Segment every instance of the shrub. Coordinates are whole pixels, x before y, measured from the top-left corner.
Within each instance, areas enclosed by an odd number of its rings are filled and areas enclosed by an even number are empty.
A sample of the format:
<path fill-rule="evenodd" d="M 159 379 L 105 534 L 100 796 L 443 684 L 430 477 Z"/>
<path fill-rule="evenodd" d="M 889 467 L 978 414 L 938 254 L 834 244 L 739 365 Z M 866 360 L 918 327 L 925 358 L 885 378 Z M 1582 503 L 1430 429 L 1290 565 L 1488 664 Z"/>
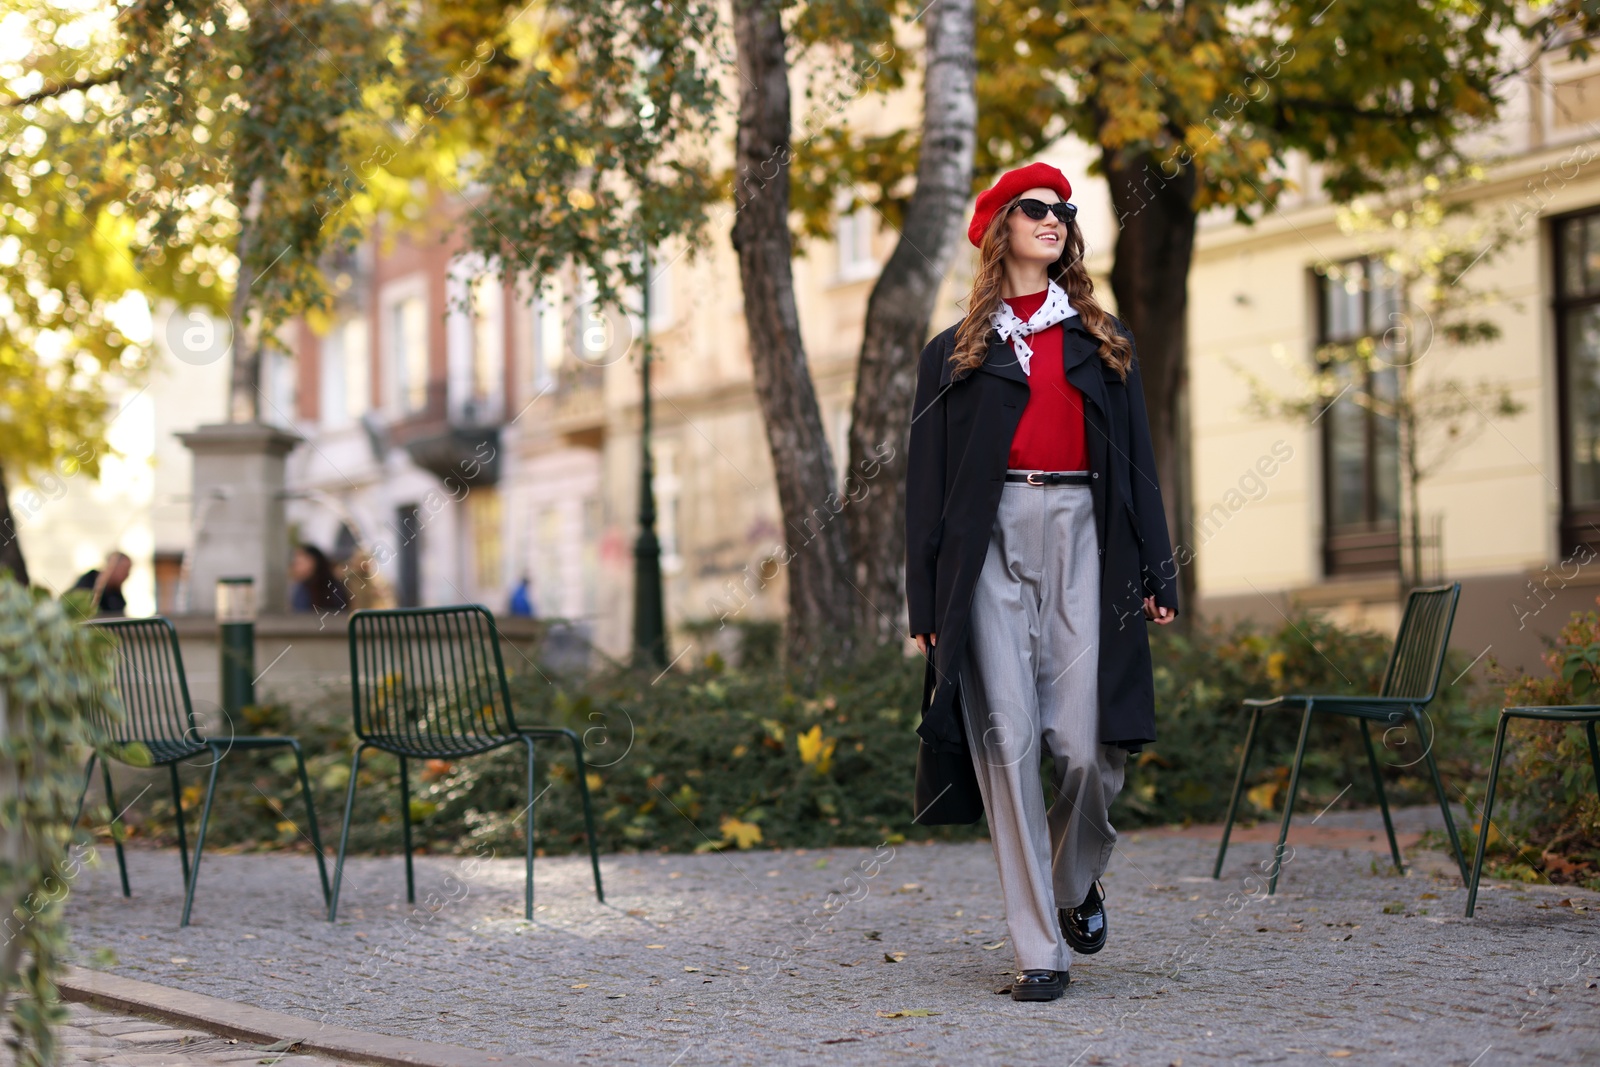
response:
<path fill-rule="evenodd" d="M 110 695 L 111 648 L 102 634 L 72 622 L 88 604 L 86 594 L 73 600 L 71 613 L 41 590 L 29 590 L 0 571 L 0 847 L 0 900 L 5 904 L 4 941 L 0 948 L 0 1008 L 10 1016 L 14 1062 L 25 1067 L 56 1062 L 52 1026 L 64 1018 L 53 980 L 67 938 L 60 919 L 62 903 L 79 869 L 79 856 L 69 854 L 73 812 L 81 790 L 83 761 L 90 747 L 105 741 L 99 724 L 121 714 L 120 704 Z"/>
<path fill-rule="evenodd" d="M 1492 876 L 1600 888 L 1600 807 L 1584 729 L 1578 724 L 1516 720 L 1509 725 L 1496 796 L 1496 809 L 1486 845 L 1485 868 Z M 1600 701 L 1600 612 L 1574 612 L 1542 657 L 1549 675 L 1513 674 L 1489 657 L 1489 676 L 1504 685 L 1505 705 L 1569 705 Z M 1485 719 L 1492 731 L 1498 712 L 1491 708 Z M 1481 815 L 1471 834 L 1482 833 Z M 1475 791 L 1478 800 L 1487 784 Z"/>

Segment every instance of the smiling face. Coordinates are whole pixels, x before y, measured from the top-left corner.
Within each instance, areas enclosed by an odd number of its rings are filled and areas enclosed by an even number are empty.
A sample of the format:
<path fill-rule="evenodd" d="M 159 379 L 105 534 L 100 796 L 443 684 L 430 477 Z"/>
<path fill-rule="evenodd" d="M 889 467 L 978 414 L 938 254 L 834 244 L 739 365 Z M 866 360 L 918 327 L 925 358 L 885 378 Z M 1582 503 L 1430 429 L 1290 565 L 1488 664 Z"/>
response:
<path fill-rule="evenodd" d="M 1021 261 L 1048 265 L 1060 257 L 1066 239 L 1066 226 L 1051 213 L 1047 213 L 1044 219 L 1036 220 L 1030 218 L 1018 208 L 1013 207 L 1007 217 L 1010 241 L 1009 255 Z M 1020 199 L 1035 199 L 1048 204 L 1058 202 L 1062 199 L 1055 190 L 1042 186 L 1032 188 L 1022 193 Z"/>

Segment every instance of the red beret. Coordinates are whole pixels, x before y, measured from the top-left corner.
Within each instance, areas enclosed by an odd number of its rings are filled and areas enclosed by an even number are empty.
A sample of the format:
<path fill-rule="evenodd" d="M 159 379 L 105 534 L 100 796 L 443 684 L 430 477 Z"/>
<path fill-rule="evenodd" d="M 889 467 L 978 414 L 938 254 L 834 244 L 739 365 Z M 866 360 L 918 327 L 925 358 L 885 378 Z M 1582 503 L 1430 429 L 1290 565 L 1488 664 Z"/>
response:
<path fill-rule="evenodd" d="M 979 194 L 976 201 L 974 215 L 968 227 L 969 241 L 975 246 L 980 246 L 983 234 L 995 212 L 1004 206 L 1010 199 L 1031 188 L 1046 187 L 1058 192 L 1063 200 L 1070 200 L 1071 186 L 1064 174 L 1057 168 L 1042 162 L 1035 162 L 1003 173 L 992 187 Z"/>

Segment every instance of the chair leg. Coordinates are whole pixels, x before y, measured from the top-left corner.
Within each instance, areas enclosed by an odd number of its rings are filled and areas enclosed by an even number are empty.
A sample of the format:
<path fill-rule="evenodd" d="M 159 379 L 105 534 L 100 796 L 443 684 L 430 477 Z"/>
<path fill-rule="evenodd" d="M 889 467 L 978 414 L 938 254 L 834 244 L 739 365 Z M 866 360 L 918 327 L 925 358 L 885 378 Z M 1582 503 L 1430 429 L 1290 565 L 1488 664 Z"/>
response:
<path fill-rule="evenodd" d="M 1227 813 L 1213 873 L 1213 879 L 1219 879 L 1225 854 L 1246 777 L 1248 764 L 1256 739 L 1261 713 L 1261 708 L 1251 708 L 1251 716 Z"/>
<path fill-rule="evenodd" d="M 564 730 L 574 750 L 579 788 L 583 809 L 597 900 L 603 904 L 604 900 L 600 868 L 598 860 L 598 843 L 593 818 L 590 794 L 587 783 L 588 769 L 578 734 L 570 730 Z"/>
<path fill-rule="evenodd" d="M 176 761 L 168 764 L 174 801 L 175 817 L 184 885 L 187 892 L 191 877 L 190 864 L 186 839 L 185 820 L 181 797 L 181 790 Z"/>
<path fill-rule="evenodd" d="M 1600 796 L 1600 746 L 1597 742 L 1596 723 L 1592 719 L 1585 724 L 1588 744 L 1596 784 L 1597 796 Z"/>
<path fill-rule="evenodd" d="M 302 750 L 296 740 L 290 744 L 296 758 L 298 775 L 307 814 L 309 834 L 316 855 L 325 907 L 331 902 L 331 892 L 314 804 Z"/>
<path fill-rule="evenodd" d="M 406 756 L 398 756 L 400 768 L 401 807 L 407 895 L 408 903 L 415 904 L 413 861 L 413 845 L 407 761 Z"/>
<path fill-rule="evenodd" d="M 1470 875 L 1457 835 L 1447 797 L 1430 746 L 1425 752 L 1426 761 L 1435 790 L 1439 800 L 1447 834 L 1458 865 L 1458 869 L 1465 886 Z M 1421 726 L 1419 721 L 1418 728 L 1420 734 Z"/>
<path fill-rule="evenodd" d="M 1367 756 L 1386 831 L 1391 848 L 1392 859 L 1397 873 L 1404 874 L 1404 868 L 1393 825 L 1379 766 L 1376 760 L 1374 748 L 1370 736 L 1368 721 L 1364 718 L 1359 720 Z"/>
<path fill-rule="evenodd" d="M 1468 890 L 1465 917 L 1473 917 L 1478 888 L 1486 849 L 1486 842 L 1490 832 L 1493 806 L 1509 718 L 1503 712 L 1499 719 L 1492 757 L 1486 794 L 1480 818 L 1480 826 L 1475 849 L 1475 856 L 1470 878 L 1467 884 Z"/>
<path fill-rule="evenodd" d="M 526 809 L 525 840 L 525 918 L 529 920 L 533 919 L 533 873 L 535 822 L 534 811 L 537 796 L 535 792 L 535 742 L 530 736 L 522 735 L 527 751 L 527 788 L 528 804 Z"/>
<path fill-rule="evenodd" d="M 1280 827 L 1280 831 L 1273 857 L 1273 868 L 1269 882 L 1269 895 L 1273 895 L 1281 872 L 1287 832 L 1290 822 L 1309 731 L 1313 713 L 1312 704 L 1308 702 L 1303 718 L 1285 801 L 1284 811 Z"/>
<path fill-rule="evenodd" d="M 335 921 L 342 879 L 342 874 L 361 758 L 367 744 L 358 744 L 353 756 L 347 790 L 347 800 L 343 817 L 328 912 L 328 921 Z"/>
<path fill-rule="evenodd" d="M 86 765 L 84 784 L 80 796 L 75 817 L 72 824 L 75 829 L 81 820 L 86 801 L 87 793 L 92 783 L 93 773 L 97 757 L 92 751 Z"/>
<path fill-rule="evenodd" d="M 121 821 L 115 798 L 108 760 L 100 760 L 104 788 L 111 816 L 110 827 L 120 872 L 123 895 L 131 898 L 131 890 L 128 877 L 123 846 L 118 830 Z"/>
<path fill-rule="evenodd" d="M 189 923 L 195 889 L 197 885 L 200 865 L 203 857 L 203 850 L 219 767 L 225 750 L 219 745 L 213 744 L 208 746 L 212 752 L 213 757 L 203 806 L 190 878 L 187 886 L 184 907 L 180 927 L 186 927 Z"/>

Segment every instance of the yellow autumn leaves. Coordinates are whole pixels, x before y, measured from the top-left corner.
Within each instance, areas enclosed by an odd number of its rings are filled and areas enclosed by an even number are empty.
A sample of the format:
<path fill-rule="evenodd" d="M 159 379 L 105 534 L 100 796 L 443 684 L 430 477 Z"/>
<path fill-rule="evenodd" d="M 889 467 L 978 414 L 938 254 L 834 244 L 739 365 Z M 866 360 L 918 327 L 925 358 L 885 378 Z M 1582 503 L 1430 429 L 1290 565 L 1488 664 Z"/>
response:
<path fill-rule="evenodd" d="M 838 737 L 825 737 L 819 722 L 807 730 L 794 735 L 796 749 L 802 764 L 818 775 L 826 775 L 831 769 L 832 761 L 838 742 Z M 713 851 L 731 847 L 747 850 L 763 842 L 762 830 L 756 822 L 729 815 L 723 817 L 719 825 L 721 840 L 705 840 L 695 851 Z"/>
<path fill-rule="evenodd" d="M 837 745 L 838 738 L 823 738 L 821 723 L 813 725 L 807 732 L 798 734 L 796 738 L 799 754 L 803 763 L 811 767 L 820 775 L 826 774 L 830 770 L 832 758 Z"/>

